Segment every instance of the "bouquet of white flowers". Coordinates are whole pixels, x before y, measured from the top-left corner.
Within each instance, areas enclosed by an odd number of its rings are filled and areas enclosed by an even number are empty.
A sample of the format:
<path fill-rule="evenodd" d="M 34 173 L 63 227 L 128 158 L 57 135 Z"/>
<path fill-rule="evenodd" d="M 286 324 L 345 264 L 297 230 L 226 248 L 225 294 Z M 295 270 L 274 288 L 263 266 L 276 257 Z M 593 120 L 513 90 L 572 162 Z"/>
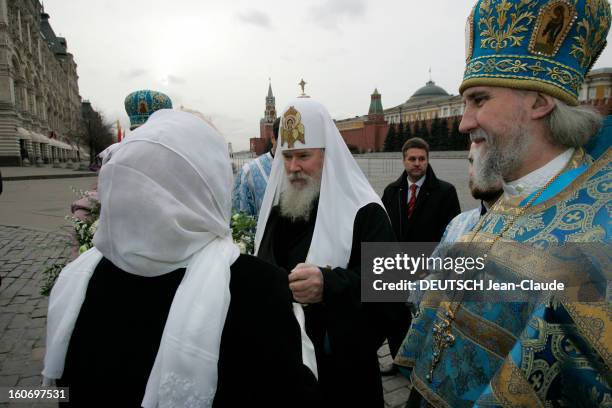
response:
<path fill-rule="evenodd" d="M 73 251 L 74 258 L 90 249 L 94 246 L 92 241 L 98 224 L 100 212 L 100 204 L 97 198 L 97 193 L 89 191 L 78 190 L 72 187 L 73 192 L 80 197 L 72 206 L 72 216 L 66 216 L 66 219 L 72 222 L 74 230 L 74 236 L 78 250 Z M 43 275 L 45 279 L 40 294 L 48 296 L 59 274 L 68 262 L 66 261 L 53 264 L 43 271 Z"/>
<path fill-rule="evenodd" d="M 254 241 L 257 224 L 257 221 L 254 217 L 242 212 L 232 214 L 230 225 L 232 232 L 232 237 L 235 243 L 239 246 L 241 253 L 246 254 L 253 254 L 254 250 Z"/>
<path fill-rule="evenodd" d="M 82 206 L 77 209 L 80 210 L 86 209 L 88 213 L 84 216 L 77 214 L 73 205 L 73 216 L 67 216 L 66 219 L 72 221 L 75 233 L 76 245 L 78 249 L 78 254 L 82 254 L 94 246 L 92 241 L 99 222 L 100 208 L 100 202 L 89 192 L 80 191 L 72 189 L 81 197 L 77 202 L 81 202 Z M 239 246 L 241 253 L 248 254 L 253 254 L 254 250 L 254 242 L 257 220 L 253 217 L 245 213 L 234 213 L 231 218 L 230 226 L 232 231 L 232 237 L 235 243 Z M 57 263 L 47 268 L 43 273 L 45 281 L 41 290 L 41 294 L 48 296 L 59 274 L 67 262 L 62 263 Z M 77 256 L 76 252 L 73 256 Z"/>

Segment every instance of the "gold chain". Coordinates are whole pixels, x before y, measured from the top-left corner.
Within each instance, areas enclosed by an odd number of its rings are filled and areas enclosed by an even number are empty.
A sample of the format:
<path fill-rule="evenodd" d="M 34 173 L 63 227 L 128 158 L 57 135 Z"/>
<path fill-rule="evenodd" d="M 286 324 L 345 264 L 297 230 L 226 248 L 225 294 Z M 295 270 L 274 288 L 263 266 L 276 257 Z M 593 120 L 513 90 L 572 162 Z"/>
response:
<path fill-rule="evenodd" d="M 452 323 L 455 319 L 458 311 L 461 306 L 461 299 L 456 300 L 454 309 L 451 302 L 448 302 L 447 310 L 444 313 L 444 317 L 433 325 L 432 361 L 431 362 L 429 372 L 426 378 L 431 384 L 433 381 L 433 373 L 436 366 L 441 361 L 441 357 L 444 350 L 454 345 L 455 339 L 451 329 Z M 533 196 L 524 206 L 520 207 L 517 213 L 505 224 L 500 233 L 496 235 L 486 251 L 488 253 L 499 239 L 512 227 L 517 219 L 524 215 L 525 212 L 560 175 L 562 174 L 563 170 L 561 170 L 533 195 Z M 486 215 L 479 222 L 471 236 L 468 243 L 472 243 L 476 236 L 481 230 L 487 217 Z"/>

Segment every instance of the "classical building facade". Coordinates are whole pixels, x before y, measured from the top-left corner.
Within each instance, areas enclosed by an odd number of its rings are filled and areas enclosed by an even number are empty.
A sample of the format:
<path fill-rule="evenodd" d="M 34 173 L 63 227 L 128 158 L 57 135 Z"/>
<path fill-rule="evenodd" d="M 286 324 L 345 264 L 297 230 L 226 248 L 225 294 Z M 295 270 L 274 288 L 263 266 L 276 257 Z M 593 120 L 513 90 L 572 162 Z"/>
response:
<path fill-rule="evenodd" d="M 273 130 L 273 124 L 277 117 L 275 105 L 275 98 L 273 94 L 270 81 L 266 99 L 264 116 L 260 121 L 260 138 L 250 138 L 250 151 L 258 155 L 265 153 L 270 139 L 274 137 Z"/>
<path fill-rule="evenodd" d="M 401 122 L 408 124 L 413 128 L 416 122 L 423 122 L 429 127 L 435 118 L 441 119 L 446 118 L 448 123 L 452 124 L 454 120 L 460 120 L 464 109 L 462 99 L 460 95 L 452 95 L 442 88 L 436 85 L 434 81 L 430 80 L 424 86 L 420 88 L 405 102 L 397 106 L 385 110 L 384 115 L 386 120 L 390 123 L 397 124 Z"/>
<path fill-rule="evenodd" d="M 599 68 L 591 71 L 587 76 L 579 94 L 579 99 L 582 104 L 594 106 L 601 114 L 606 115 L 612 114 L 612 68 Z"/>
<path fill-rule="evenodd" d="M 0 165 L 13 166 L 32 164 L 42 165 L 49 164 L 59 165 L 77 158 L 79 136 L 82 132 L 81 117 L 81 101 L 78 88 L 77 66 L 72 55 L 68 52 L 66 39 L 56 36 L 49 22 L 49 17 L 38 0 L 0 0 Z"/>

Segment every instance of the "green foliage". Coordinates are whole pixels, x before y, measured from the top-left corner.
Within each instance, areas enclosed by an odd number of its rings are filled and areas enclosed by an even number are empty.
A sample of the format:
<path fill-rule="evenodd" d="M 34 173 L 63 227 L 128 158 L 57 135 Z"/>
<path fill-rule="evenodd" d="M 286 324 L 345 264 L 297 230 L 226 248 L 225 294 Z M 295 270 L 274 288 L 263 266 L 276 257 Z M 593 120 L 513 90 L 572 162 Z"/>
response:
<path fill-rule="evenodd" d="M 90 216 L 85 220 L 81 220 L 77 218 L 67 216 L 66 219 L 71 221 L 73 225 L 75 236 L 79 249 L 79 254 L 82 254 L 94 246 L 92 240 L 98 225 L 100 210 L 100 204 L 98 200 L 93 200 L 86 191 L 81 190 L 71 187 L 72 191 L 80 198 L 87 198 L 90 204 Z M 42 272 L 45 279 L 40 293 L 48 297 L 59 274 L 66 264 L 66 263 L 56 263 Z"/>
<path fill-rule="evenodd" d="M 429 140 L 430 145 L 430 149 L 433 151 L 438 150 L 441 146 L 441 144 L 439 138 L 440 128 L 440 124 L 439 120 L 436 116 L 431 123 L 430 142 Z"/>
<path fill-rule="evenodd" d="M 61 271 L 66 265 L 62 263 L 56 263 L 49 267 L 43 271 L 44 282 L 41 288 L 40 294 L 44 296 L 49 296 L 52 288 L 59 275 Z"/>
<path fill-rule="evenodd" d="M 448 124 L 448 119 L 444 118 L 440 120 L 439 136 L 442 146 L 441 150 L 453 150 L 450 135 Z"/>
<path fill-rule="evenodd" d="M 388 132 L 385 140 L 384 147 L 384 151 L 387 152 L 391 152 L 395 151 L 396 139 L 396 128 L 395 126 L 392 122 L 389 126 Z"/>
<path fill-rule="evenodd" d="M 395 143 L 395 147 L 394 151 L 399 152 L 397 151 L 401 151 L 402 148 L 404 143 L 405 137 L 405 127 L 404 122 L 400 121 L 397 127 L 397 131 Z"/>
<path fill-rule="evenodd" d="M 400 145 L 399 151 L 401 151 L 402 148 L 406 141 L 413 137 L 413 136 L 410 123 L 406 123 L 404 129 L 403 136 L 402 134 L 402 139 Z"/>
<path fill-rule="evenodd" d="M 97 155 L 114 142 L 113 136 L 113 132 L 111 129 L 111 124 L 106 122 L 104 118 L 101 114 L 90 107 L 90 108 L 82 110 L 83 125 L 84 133 L 82 141 L 85 145 L 89 147 L 90 153 L 90 163 L 93 163 L 93 161 Z"/>
<path fill-rule="evenodd" d="M 92 240 L 98 225 L 98 218 L 93 222 L 83 221 L 76 218 L 69 218 L 74 224 L 75 233 L 79 248 L 79 254 L 81 254 L 92 248 L 94 246 Z"/>
<path fill-rule="evenodd" d="M 423 121 L 417 121 L 415 124 L 415 130 L 414 135 L 415 137 L 419 137 L 429 142 L 428 137 L 428 133 L 426 125 Z"/>
<path fill-rule="evenodd" d="M 83 220 L 73 217 L 65 217 L 69 220 L 72 221 L 75 232 L 75 236 L 79 247 L 79 254 L 82 254 L 94 246 L 92 240 L 98 225 L 98 222 L 100 214 L 100 204 L 99 200 L 92 199 L 89 194 L 85 191 L 72 188 L 75 193 L 82 198 L 85 198 L 89 201 L 90 213 L 87 219 Z"/>
<path fill-rule="evenodd" d="M 436 117 L 431 121 L 430 130 L 428 130 L 426 121 L 420 121 L 414 122 L 414 137 L 421 137 L 429 144 L 432 151 L 460 151 L 469 149 L 469 136 L 459 132 L 459 118 L 454 118 L 450 127 L 449 124 L 449 119 Z M 410 126 L 406 125 L 405 129 L 406 139 L 413 137 L 410 133 Z"/>
<path fill-rule="evenodd" d="M 253 254 L 254 250 L 255 233 L 257 225 L 257 220 L 253 217 L 243 212 L 242 212 L 232 214 L 230 225 L 232 232 L 233 241 L 240 247 L 241 253 Z"/>
<path fill-rule="evenodd" d="M 450 135 L 451 143 L 452 147 L 453 145 L 453 150 L 468 150 L 470 142 L 469 141 L 469 135 L 463 134 L 459 131 L 459 120 L 456 118 L 453 123 Z"/>

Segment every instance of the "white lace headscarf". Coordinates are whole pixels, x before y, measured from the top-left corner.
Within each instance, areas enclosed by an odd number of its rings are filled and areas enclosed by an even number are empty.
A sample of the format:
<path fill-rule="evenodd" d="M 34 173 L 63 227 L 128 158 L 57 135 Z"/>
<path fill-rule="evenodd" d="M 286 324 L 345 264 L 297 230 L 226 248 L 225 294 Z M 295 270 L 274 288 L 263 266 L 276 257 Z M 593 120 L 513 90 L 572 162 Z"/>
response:
<path fill-rule="evenodd" d="M 240 254 L 232 240 L 230 228 L 232 173 L 226 141 L 215 130 L 199 118 L 189 113 L 169 110 L 160 110 L 155 113 L 114 151 L 111 159 L 101 169 L 99 180 L 101 214 L 94 240 L 95 247 L 82 255 L 63 270 L 52 291 L 49 303 L 47 335 L 47 350 L 43 375 L 47 381 L 61 377 L 70 338 L 84 298 L 89 280 L 103 255 L 122 270 L 141 276 L 159 276 L 181 268 L 187 269 L 174 297 L 152 371 L 149 377 L 143 402 L 144 407 L 169 406 L 211 406 L 216 389 L 218 356 L 221 335 L 230 301 L 229 285 L 230 267 Z"/>

